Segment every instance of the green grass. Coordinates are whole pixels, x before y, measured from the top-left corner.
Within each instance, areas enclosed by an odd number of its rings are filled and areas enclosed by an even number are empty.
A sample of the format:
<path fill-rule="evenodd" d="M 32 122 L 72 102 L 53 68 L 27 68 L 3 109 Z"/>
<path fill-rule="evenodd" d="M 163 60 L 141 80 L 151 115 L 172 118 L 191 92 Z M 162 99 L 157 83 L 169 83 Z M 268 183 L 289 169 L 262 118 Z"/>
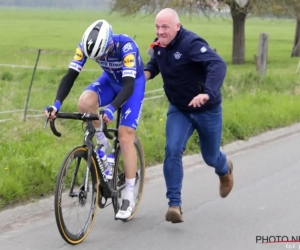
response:
<path fill-rule="evenodd" d="M 232 38 L 232 23 L 230 19 L 207 19 L 194 17 L 181 17 L 182 24 L 205 38 L 228 63 L 228 73 L 222 90 L 224 99 L 223 109 L 224 115 L 223 144 L 239 139 L 246 139 L 267 130 L 288 125 L 299 121 L 300 108 L 299 87 L 299 75 L 295 74 L 299 58 L 290 58 L 296 23 L 292 20 L 274 20 L 248 19 L 246 23 L 246 64 L 237 66 L 231 65 Z M 154 38 L 154 17 L 119 17 L 115 14 L 111 15 L 107 13 L 51 10 L 23 10 L 6 8 L 0 10 L 0 33 L 5 35 L 0 41 L 1 54 L 0 64 L 12 64 L 30 66 L 35 64 L 38 49 L 43 49 L 38 67 L 51 67 L 57 70 L 37 70 L 28 108 L 42 112 L 44 107 L 52 103 L 60 80 L 67 70 L 70 61 L 85 29 L 94 19 L 105 18 L 112 24 L 115 33 L 124 33 L 135 36 L 145 64 L 149 58 L 146 53 L 148 46 Z M 15 202 L 26 201 L 30 198 L 36 198 L 53 192 L 57 171 L 67 151 L 82 142 L 81 123 L 69 121 L 58 122 L 58 128 L 63 134 L 63 138 L 57 138 L 51 134 L 50 129 L 43 129 L 44 121 L 42 117 L 29 117 L 26 122 L 21 121 L 23 117 L 21 112 L 0 114 L 0 119 L 13 119 L 8 122 L 0 123 L 0 208 Z M 165 98 L 145 101 L 142 115 L 137 133 L 142 140 L 146 156 L 147 166 L 162 162 L 164 155 L 164 128 L 168 103 Z M 0 67 L 0 111 L 23 109 L 32 75 L 32 69 Z M 78 97 L 87 85 L 100 75 L 101 71 L 97 64 L 88 61 L 85 68 L 99 70 L 94 72 L 82 72 L 62 108 L 63 112 L 76 111 Z M 267 77 L 261 77 L 256 74 L 252 56 L 257 53 L 258 37 L 261 32 L 269 33 L 269 43 Z M 197 135 L 193 134 L 185 154 L 199 152 Z M 147 91 L 163 88 L 161 78 L 157 77 L 147 83 Z M 161 91 L 146 95 L 147 97 L 164 94 Z M 37 113 L 30 111 L 29 115 Z"/>

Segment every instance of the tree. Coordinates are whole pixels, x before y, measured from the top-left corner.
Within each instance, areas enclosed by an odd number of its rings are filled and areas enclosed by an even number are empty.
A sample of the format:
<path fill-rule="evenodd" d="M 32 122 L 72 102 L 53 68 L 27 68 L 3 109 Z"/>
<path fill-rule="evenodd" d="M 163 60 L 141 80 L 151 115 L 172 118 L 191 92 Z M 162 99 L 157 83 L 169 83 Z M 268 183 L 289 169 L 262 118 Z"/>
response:
<path fill-rule="evenodd" d="M 293 57 L 300 57 L 300 1 L 298 0 L 282 0 L 280 3 L 284 11 L 284 13 L 290 14 L 292 16 L 296 18 L 296 27 L 294 41 L 293 47 L 291 55 Z"/>
<path fill-rule="evenodd" d="M 233 1 L 228 0 L 223 2 L 228 5 L 230 7 L 230 11 L 233 21 L 233 33 L 232 54 L 232 63 L 235 64 L 244 64 L 245 62 L 245 23 L 247 15 L 249 12 L 251 8 L 250 1 L 245 1 L 241 3 L 238 3 L 238 1 Z"/>
<path fill-rule="evenodd" d="M 298 0 L 270 0 L 269 5 L 268 12 L 273 14 L 278 17 L 291 18 L 295 18 L 296 20 L 296 26 L 294 40 L 293 46 L 291 54 L 292 57 L 300 57 L 300 1 Z"/>
<path fill-rule="evenodd" d="M 112 4 L 112 11 L 116 11 L 124 15 L 131 15 L 141 11 L 148 13 L 153 13 L 165 7 L 171 7 L 180 11 L 190 13 L 201 10 L 205 15 L 213 11 L 225 9 L 225 7 L 229 7 L 233 22 L 233 36 L 232 59 L 233 64 L 245 64 L 245 23 L 248 13 L 254 11 L 259 12 L 261 6 L 267 2 L 268 0 L 195 0 L 122 0 L 115 0 Z"/>
<path fill-rule="evenodd" d="M 291 56 L 294 57 L 300 57 L 300 17 L 298 17 L 296 21 L 296 29 L 295 33 L 294 44 Z"/>

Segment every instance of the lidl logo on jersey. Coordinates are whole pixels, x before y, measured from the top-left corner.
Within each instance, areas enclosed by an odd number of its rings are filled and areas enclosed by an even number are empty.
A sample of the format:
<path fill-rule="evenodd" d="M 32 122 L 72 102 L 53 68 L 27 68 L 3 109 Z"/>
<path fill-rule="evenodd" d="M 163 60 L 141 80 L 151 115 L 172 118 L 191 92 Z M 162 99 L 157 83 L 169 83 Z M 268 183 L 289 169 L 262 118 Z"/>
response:
<path fill-rule="evenodd" d="M 78 47 L 75 52 L 74 59 L 74 60 L 79 61 L 81 61 L 83 58 L 83 53 Z"/>
<path fill-rule="evenodd" d="M 134 54 L 129 54 L 127 55 L 126 55 L 123 61 L 125 67 L 129 67 L 130 68 L 135 66 L 135 58 Z"/>

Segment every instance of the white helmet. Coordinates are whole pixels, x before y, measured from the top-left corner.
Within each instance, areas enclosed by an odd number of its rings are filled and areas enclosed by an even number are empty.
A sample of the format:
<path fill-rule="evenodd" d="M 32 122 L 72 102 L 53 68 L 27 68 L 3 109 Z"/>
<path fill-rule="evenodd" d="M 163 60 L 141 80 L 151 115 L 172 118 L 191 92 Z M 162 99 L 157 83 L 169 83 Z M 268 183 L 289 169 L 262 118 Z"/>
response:
<path fill-rule="evenodd" d="M 83 35 L 82 40 L 83 51 L 86 56 L 92 59 L 96 59 L 101 57 L 105 55 L 108 51 L 112 42 L 112 35 L 113 35 L 111 26 L 107 21 L 103 20 L 97 20 L 89 26 L 86 30 Z"/>

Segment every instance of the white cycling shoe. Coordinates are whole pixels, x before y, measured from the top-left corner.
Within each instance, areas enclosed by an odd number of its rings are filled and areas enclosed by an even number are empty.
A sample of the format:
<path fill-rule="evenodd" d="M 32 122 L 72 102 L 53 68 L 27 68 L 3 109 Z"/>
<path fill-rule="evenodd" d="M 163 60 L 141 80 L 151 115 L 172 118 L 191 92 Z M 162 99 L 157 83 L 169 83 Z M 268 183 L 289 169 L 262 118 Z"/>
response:
<path fill-rule="evenodd" d="M 132 214 L 133 209 L 135 205 L 134 201 L 130 201 L 126 199 L 124 199 L 123 198 L 121 207 L 120 209 L 116 215 L 116 219 L 128 219 Z"/>

